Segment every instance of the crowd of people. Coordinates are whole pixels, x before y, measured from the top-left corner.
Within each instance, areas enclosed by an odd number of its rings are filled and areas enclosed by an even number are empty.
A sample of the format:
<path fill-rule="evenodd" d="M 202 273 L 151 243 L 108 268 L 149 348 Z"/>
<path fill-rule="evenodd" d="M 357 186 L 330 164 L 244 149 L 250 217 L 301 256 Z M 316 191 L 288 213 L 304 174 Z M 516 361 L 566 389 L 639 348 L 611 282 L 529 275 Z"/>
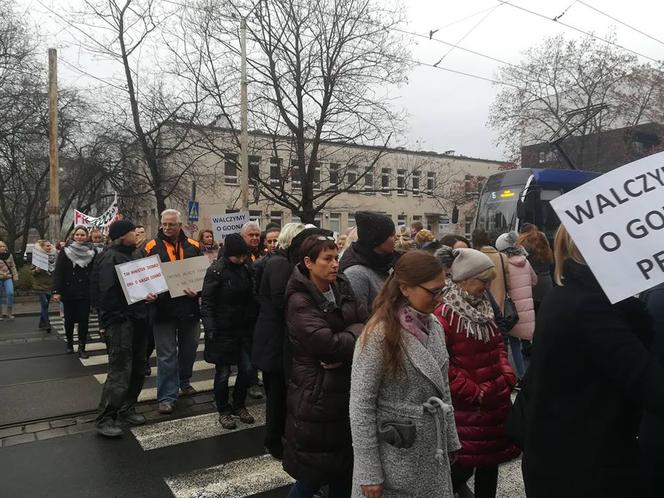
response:
<path fill-rule="evenodd" d="M 205 339 L 204 360 L 215 365 L 214 396 L 221 426 L 228 431 L 256 421 L 246 402 L 263 382 L 266 399 L 265 448 L 295 480 L 288 497 L 434 497 L 496 497 L 499 466 L 522 455 L 523 479 L 528 497 L 593 496 L 656 496 L 661 488 L 664 402 L 664 285 L 612 306 L 564 227 L 559 228 L 552 251 L 546 236 L 536 226 L 526 224 L 521 231 L 490 235 L 477 229 L 469 240 L 453 233 L 437 239 L 420 224 L 397 228 L 388 216 L 370 211 L 355 212 L 356 227 L 336 237 L 331 231 L 300 223 L 268 226 L 263 232 L 257 222 L 246 223 L 241 232 L 216 242 L 212 230 L 202 230 L 198 241 L 185 236 L 179 211 L 166 209 L 155 239 L 146 240 L 144 228 L 122 219 L 110 225 L 107 242 L 93 240 L 86 227 L 76 227 L 59 254 L 46 240 L 38 243 L 49 256 L 49 270 L 32 269 L 43 306 L 40 327 L 49 329 L 48 304 L 50 296 L 63 303 L 67 350 L 73 352 L 74 323 L 78 323 L 78 355 L 84 358 L 90 310 L 98 313 L 108 348 L 109 370 L 96 423 L 101 436 L 121 437 L 123 424 L 141 425 L 146 419 L 134 410 L 154 348 L 157 356 L 157 395 L 161 414 L 173 414 L 178 398 L 197 393 L 190 383 L 202 321 Z M 142 302 L 128 305 L 114 266 L 151 254 L 166 262 L 206 255 L 211 261 L 200 293 L 188 288 L 181 297 L 148 294 Z M 0 241 L 0 277 L 7 297 L 17 270 Z M 235 367 L 237 374 L 232 394 L 228 383 Z"/>

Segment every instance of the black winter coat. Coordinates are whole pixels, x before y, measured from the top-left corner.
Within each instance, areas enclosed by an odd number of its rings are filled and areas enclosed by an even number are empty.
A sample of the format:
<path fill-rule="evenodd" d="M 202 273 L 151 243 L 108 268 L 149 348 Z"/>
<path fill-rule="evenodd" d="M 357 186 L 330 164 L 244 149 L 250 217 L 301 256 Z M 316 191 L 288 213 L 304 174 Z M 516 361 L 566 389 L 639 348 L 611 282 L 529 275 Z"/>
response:
<path fill-rule="evenodd" d="M 286 315 L 289 337 L 292 349 L 292 365 L 287 397 L 287 417 L 285 431 L 283 469 L 296 479 L 311 482 L 328 482 L 335 480 L 352 478 L 353 454 L 349 417 L 350 374 L 355 343 L 367 318 L 366 309 L 360 306 L 354 297 L 349 283 L 343 275 L 339 275 L 333 287 L 336 303 L 330 303 L 302 271 L 300 264 L 294 269 L 287 288 L 287 308 Z M 326 369 L 322 363 L 334 366 Z"/>
<path fill-rule="evenodd" d="M 639 441 L 642 452 L 642 460 L 645 471 L 645 481 L 647 488 L 646 496 L 654 497 L 659 496 L 664 488 L 664 448 L 664 418 L 659 417 L 652 413 L 646 412 L 643 417 Z M 654 355 L 659 359 L 660 363 L 664 365 L 664 282 L 647 292 L 642 296 L 649 312 L 654 321 L 654 328 L 655 334 L 651 350 Z"/>
<path fill-rule="evenodd" d="M 151 322 L 169 321 L 176 319 L 196 320 L 200 318 L 200 312 L 198 298 L 192 298 L 185 295 L 173 299 L 168 291 L 159 295 L 157 300 L 148 306 Z M 198 241 L 188 238 L 182 230 L 177 241 L 171 242 L 160 229 L 156 238 L 147 242 L 144 252 L 148 256 L 158 255 L 163 263 L 195 257 L 202 255 Z"/>
<path fill-rule="evenodd" d="M 292 271 L 286 252 L 279 250 L 268 258 L 263 267 L 258 297 L 260 309 L 254 332 L 252 356 L 252 363 L 261 370 L 270 373 L 280 373 L 284 371 L 283 359 L 286 336 L 286 325 L 285 314 L 286 302 L 285 297 L 287 284 Z M 258 262 L 254 265 L 255 269 Z"/>
<path fill-rule="evenodd" d="M 113 245 L 108 247 L 95 258 L 91 276 L 91 306 L 99 310 L 101 328 L 106 328 L 115 323 L 121 323 L 129 319 L 146 319 L 146 306 L 144 301 L 138 302 L 131 305 L 128 304 L 123 291 L 116 271 L 115 266 L 137 259 L 133 255 L 134 247 Z"/>
<path fill-rule="evenodd" d="M 525 440 L 522 463 L 525 487 L 528 498 L 553 497 L 621 497 L 642 496 L 640 489 L 637 436 L 643 407 L 664 417 L 664 369 L 647 350 L 652 325 L 642 303 L 633 298 L 611 305 L 588 267 L 567 260 L 564 273 L 564 286 L 554 288 L 543 301 L 537 321 L 532 360 L 526 377 L 525 390 L 527 400 Z"/>
<path fill-rule="evenodd" d="M 59 253 L 56 260 L 56 264 L 54 272 L 54 287 L 53 294 L 60 294 L 62 301 L 90 300 L 90 275 L 94 264 L 94 260 L 89 263 L 84 269 L 79 266 L 74 266 L 72 262 L 67 256 L 63 247 Z"/>
<path fill-rule="evenodd" d="M 205 331 L 205 349 L 204 358 L 209 363 L 229 365 L 238 365 L 242 350 L 250 355 L 253 329 L 257 314 L 257 304 L 253 291 L 253 274 L 249 263 L 238 265 L 223 257 L 213 263 L 207 271 L 203 284 L 201 309 L 203 326 Z"/>

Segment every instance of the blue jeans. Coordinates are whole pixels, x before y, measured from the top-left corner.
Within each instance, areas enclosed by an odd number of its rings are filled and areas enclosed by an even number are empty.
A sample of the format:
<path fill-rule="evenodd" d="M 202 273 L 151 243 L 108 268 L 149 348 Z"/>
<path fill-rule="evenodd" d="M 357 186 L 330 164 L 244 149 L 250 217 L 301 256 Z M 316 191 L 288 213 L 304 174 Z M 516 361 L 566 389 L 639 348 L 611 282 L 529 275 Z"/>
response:
<path fill-rule="evenodd" d="M 41 293 L 39 295 L 41 308 L 40 309 L 40 321 L 44 323 L 49 323 L 49 305 L 51 294 L 49 293 Z"/>
<path fill-rule="evenodd" d="M 13 280 L 14 279 L 10 278 L 5 280 L 0 281 L 1 282 L 0 287 L 0 294 L 4 293 L 7 297 L 6 296 L 7 306 L 12 308 L 14 301 L 14 285 Z M 0 303 L 2 302 L 0 299 Z"/>
<path fill-rule="evenodd" d="M 229 391 L 228 382 L 231 372 L 231 365 L 221 364 L 216 365 L 214 381 L 214 393 L 216 405 L 219 413 L 224 414 L 229 413 L 240 408 L 245 407 L 246 398 L 248 389 L 251 383 L 253 367 L 252 368 L 249 352 L 242 349 L 241 354 L 240 361 L 238 365 L 238 372 L 233 393 L 233 397 L 232 408 L 229 403 Z"/>
<path fill-rule="evenodd" d="M 157 396 L 159 402 L 175 402 L 178 397 L 178 388 L 184 389 L 190 385 L 200 333 L 200 320 L 177 320 L 153 323 L 153 330 L 157 355 Z"/>
<path fill-rule="evenodd" d="M 288 498 L 312 498 L 320 489 L 324 484 L 309 483 L 302 481 L 296 481 L 296 482 L 289 491 Z M 350 498 L 352 485 L 350 478 L 349 480 L 340 482 L 332 482 L 328 483 L 329 489 L 328 498 Z"/>
<path fill-rule="evenodd" d="M 513 337 L 508 335 L 505 340 L 507 348 L 507 343 L 508 341 L 512 353 L 513 361 L 516 372 L 517 377 L 519 380 L 522 379 L 525 373 L 525 365 L 524 360 L 521 349 L 521 342 L 519 338 Z"/>

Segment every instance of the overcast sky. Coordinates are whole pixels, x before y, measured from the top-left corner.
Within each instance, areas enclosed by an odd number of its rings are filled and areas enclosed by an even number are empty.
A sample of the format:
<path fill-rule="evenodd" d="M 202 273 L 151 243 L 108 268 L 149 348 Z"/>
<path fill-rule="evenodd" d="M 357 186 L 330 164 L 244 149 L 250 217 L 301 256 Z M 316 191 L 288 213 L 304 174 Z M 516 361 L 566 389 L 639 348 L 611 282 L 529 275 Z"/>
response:
<path fill-rule="evenodd" d="M 452 150 L 464 155 L 492 159 L 504 159 L 504 153 L 495 146 L 493 133 L 486 125 L 490 105 L 497 90 L 491 83 L 433 68 L 416 66 L 409 75 L 409 83 L 400 89 L 400 104 L 409 114 L 408 147 L 441 152 Z M 542 19 L 496 0 L 404 0 L 409 24 L 403 29 L 424 34 L 437 29 L 435 37 L 455 44 L 466 35 L 460 46 L 513 63 L 519 62 L 522 52 L 548 36 L 563 33 L 570 37 L 583 36 L 549 19 Z M 618 36 L 618 43 L 655 59 L 664 59 L 664 45 L 635 32 L 573 0 L 509 0 L 513 4 L 525 7 L 551 18 L 558 16 L 568 9 L 561 21 L 603 37 L 613 25 Z M 661 23 L 664 18 L 664 2 L 652 0 L 583 0 L 588 4 L 654 37 L 663 39 Z M 39 27 L 47 44 L 61 48 L 60 57 L 73 64 L 93 66 L 84 69 L 101 76 L 106 71 L 98 64 L 91 64 L 87 57 L 82 58 L 76 47 L 71 44 L 71 37 L 41 5 L 40 1 L 49 6 L 62 5 L 62 0 L 17 0 L 16 4 L 30 14 Z M 455 48 L 438 66 L 495 79 L 498 66 L 496 62 Z M 449 47 L 436 42 L 418 38 L 412 48 L 413 59 L 433 64 L 448 51 Z M 63 84 L 83 83 L 86 79 L 61 63 L 60 79 Z M 68 0 L 73 5 L 79 0 Z"/>

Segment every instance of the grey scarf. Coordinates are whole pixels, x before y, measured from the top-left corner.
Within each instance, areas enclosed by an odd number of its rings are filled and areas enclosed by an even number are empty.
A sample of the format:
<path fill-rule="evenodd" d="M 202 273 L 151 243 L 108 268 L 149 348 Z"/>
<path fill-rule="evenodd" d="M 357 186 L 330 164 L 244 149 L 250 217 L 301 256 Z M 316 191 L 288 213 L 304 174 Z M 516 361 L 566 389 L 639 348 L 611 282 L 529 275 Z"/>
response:
<path fill-rule="evenodd" d="M 65 247 L 64 250 L 66 255 L 70 260 L 74 266 L 78 266 L 84 268 L 88 266 L 93 259 L 96 253 L 90 244 L 77 242 L 73 242 Z"/>
<path fill-rule="evenodd" d="M 494 318 L 493 310 L 489 301 L 483 297 L 479 298 L 472 296 L 458 285 L 456 282 L 450 281 L 444 292 L 444 300 L 441 311 L 444 317 L 448 310 L 455 312 L 459 317 L 455 333 L 461 332 L 465 330 L 468 337 L 472 336 L 485 342 L 489 342 L 494 335 L 495 331 L 492 325 Z"/>

